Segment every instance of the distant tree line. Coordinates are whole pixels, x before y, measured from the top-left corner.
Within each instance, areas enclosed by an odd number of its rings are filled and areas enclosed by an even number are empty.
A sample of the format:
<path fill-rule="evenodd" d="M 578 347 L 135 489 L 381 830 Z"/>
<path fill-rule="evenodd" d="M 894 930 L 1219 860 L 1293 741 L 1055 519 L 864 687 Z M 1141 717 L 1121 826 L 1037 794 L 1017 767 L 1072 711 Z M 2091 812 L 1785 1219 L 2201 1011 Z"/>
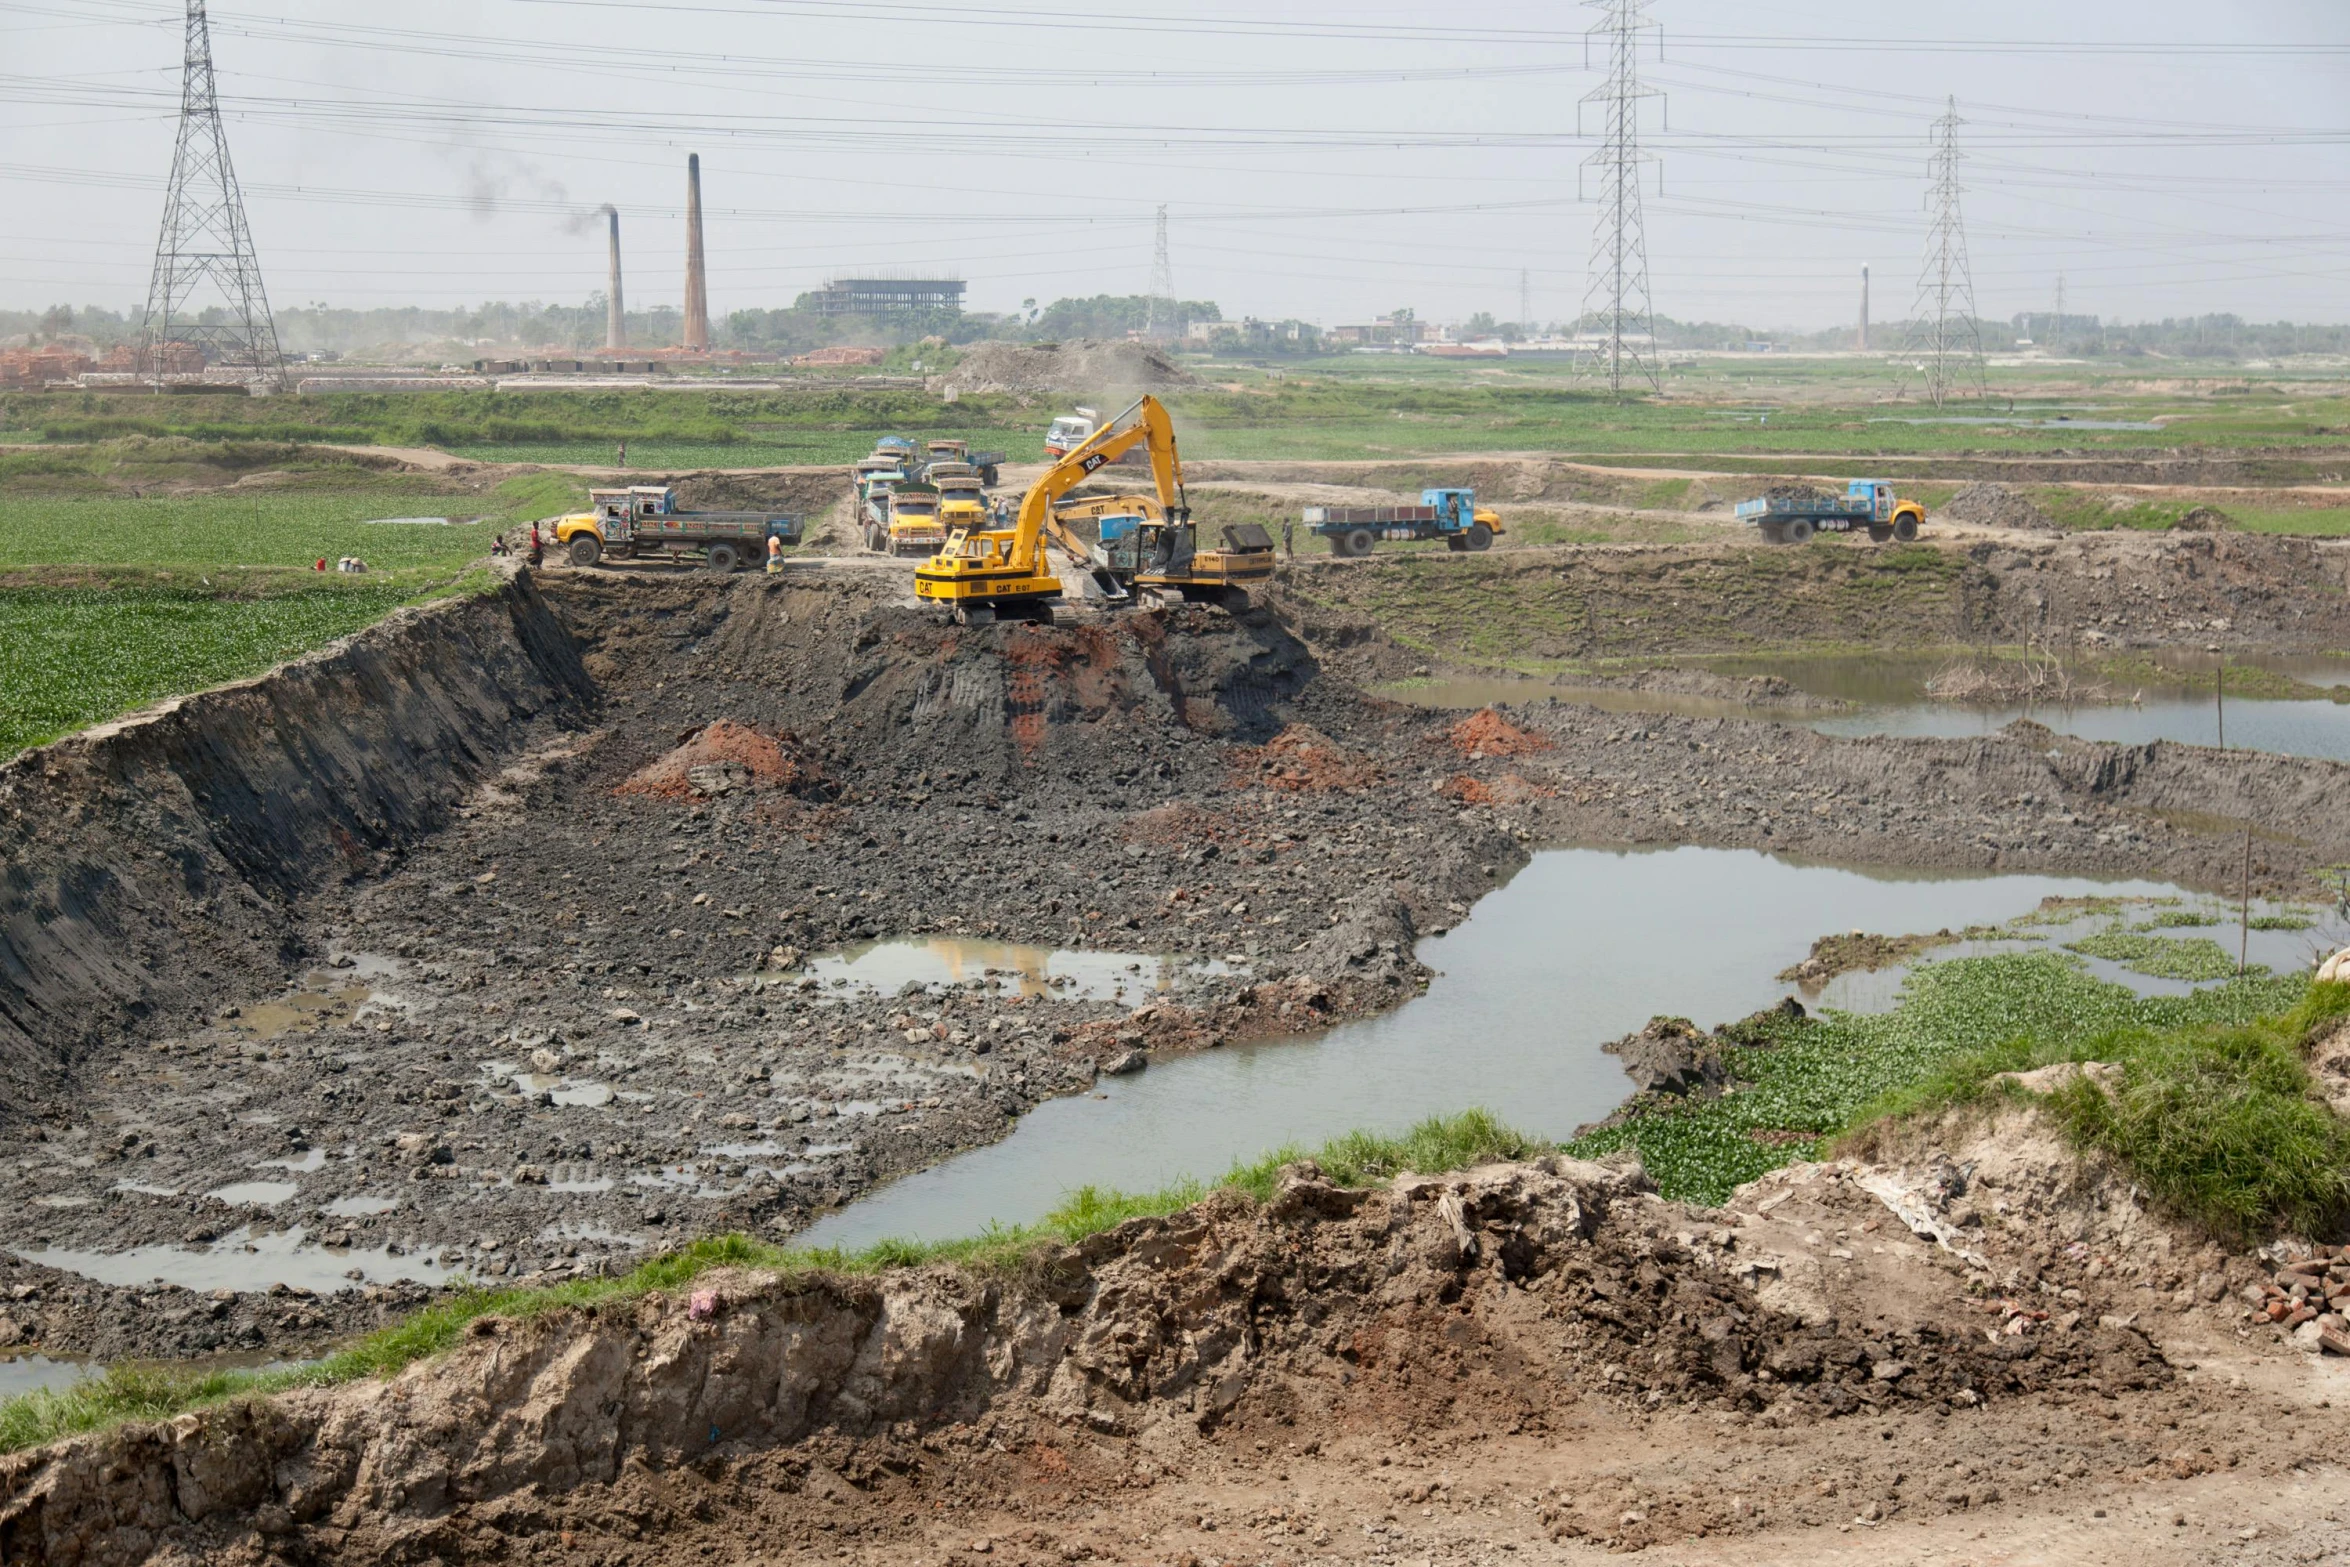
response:
<path fill-rule="evenodd" d="M 1115 338 L 1146 330 L 1152 319 L 1148 295 L 1106 295 L 1056 300 L 1001 314 L 944 310 L 884 316 L 827 315 L 806 307 L 806 296 L 788 308 L 739 310 L 712 324 L 716 347 L 791 354 L 838 344 L 900 348 L 934 338 L 958 345 L 986 339 L 1041 340 Z M 606 298 L 599 290 L 576 305 L 531 301 L 436 309 L 413 306 L 351 309 L 313 302 L 276 311 L 280 342 L 290 355 L 427 350 L 452 359 L 503 349 L 590 350 L 604 345 Z M 2251 322 L 2230 312 L 2123 325 L 2069 312 L 2059 323 L 2048 312 L 2026 312 L 2008 319 L 1975 323 L 1986 351 L 2009 350 L 2020 337 L 2065 354 L 2235 361 L 2350 352 L 2350 323 Z M 0 310 L 0 346 L 66 341 L 85 343 L 99 352 L 140 337 L 139 313 L 59 304 L 35 310 Z M 1763 341 L 1788 350 L 1832 350 L 1854 346 L 1851 324 L 1808 332 L 1759 329 L 1737 322 L 1686 321 L 1656 316 L 1656 341 L 1665 350 L 1746 346 Z M 1253 321 L 1227 322 L 1215 301 L 1172 301 L 1167 331 L 1182 336 L 1196 322 L 1220 323 L 1211 343 L 1275 353 L 1318 353 L 1319 339 L 1309 330 L 1292 339 Z M 627 313 L 630 346 L 669 347 L 682 341 L 683 322 L 677 307 L 662 305 Z M 1464 324 L 1467 338 L 1518 341 L 1527 334 L 1522 325 L 1480 311 Z M 1910 323 L 1879 320 L 1871 328 L 1871 347 L 1896 352 L 1910 336 Z M 1598 320 L 1535 323 L 1534 336 L 1563 336 L 1599 330 Z"/>

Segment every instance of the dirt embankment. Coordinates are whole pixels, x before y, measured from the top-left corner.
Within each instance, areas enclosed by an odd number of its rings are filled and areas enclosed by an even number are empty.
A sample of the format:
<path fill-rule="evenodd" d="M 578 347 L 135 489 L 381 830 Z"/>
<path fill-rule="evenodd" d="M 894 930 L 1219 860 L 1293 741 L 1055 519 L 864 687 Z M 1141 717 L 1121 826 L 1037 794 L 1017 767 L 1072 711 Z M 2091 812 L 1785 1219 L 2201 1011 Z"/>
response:
<path fill-rule="evenodd" d="M 18 756 L 0 770 L 0 1120 L 56 1104 L 66 1073 L 104 1045 L 200 1021 L 224 993 L 278 986 L 283 965 L 315 951 L 293 911 L 299 899 L 339 880 L 383 869 L 397 852 L 446 824 L 460 796 L 510 755 L 536 720 L 576 713 L 590 693 L 573 644 L 527 578 L 516 577 L 494 595 L 397 613 L 389 622 L 256 679 L 197 695 Z"/>
<path fill-rule="evenodd" d="M 1746 1188 L 1722 1211 L 1689 1211 L 1651 1196 L 1636 1168 L 1544 1161 L 1346 1192 L 1298 1165 L 1263 1208 L 1227 1195 L 1165 1219 L 1135 1220 L 1006 1276 L 928 1268 L 870 1279 L 713 1274 L 677 1295 L 483 1325 L 461 1349 L 392 1380 L 220 1408 L 0 1461 L 0 1544 L 11 1562 L 71 1567 L 196 1558 L 226 1562 L 598 1559 L 664 1567 L 710 1556 L 947 1562 L 1221 1558 L 1555 1560 L 1667 1546 L 1748 1562 L 1840 1560 L 1837 1531 L 1878 1532 L 1877 1555 L 2004 1549 L 2095 1533 L 2146 1561 L 2185 1562 L 2258 1535 L 2321 1548 L 2350 1486 L 2328 1469 L 2278 1483 L 2298 1454 L 2331 1449 L 2350 1426 L 2323 1398 L 2336 1380 L 2265 1329 L 2234 1335 L 2251 1269 L 2175 1235 L 2017 1111 L 2006 1124 L 1933 1128 L 1874 1164 L 1798 1165 Z"/>
<path fill-rule="evenodd" d="M 2179 645 L 2325 650 L 2350 644 L 2350 546 L 2309 540 L 2239 535 L 2168 536 L 2103 534 L 2024 542 L 1929 543 L 1911 548 L 1626 547 L 1531 550 L 1472 557 L 1372 557 L 1367 563 L 1304 557 L 1286 568 L 1275 603 L 1300 634 L 1352 676 L 1398 678 L 1432 658 L 1467 668 L 1513 660 L 1577 660 L 1773 651 L 1811 643 L 1899 648 L 2038 641 L 2091 649 Z"/>

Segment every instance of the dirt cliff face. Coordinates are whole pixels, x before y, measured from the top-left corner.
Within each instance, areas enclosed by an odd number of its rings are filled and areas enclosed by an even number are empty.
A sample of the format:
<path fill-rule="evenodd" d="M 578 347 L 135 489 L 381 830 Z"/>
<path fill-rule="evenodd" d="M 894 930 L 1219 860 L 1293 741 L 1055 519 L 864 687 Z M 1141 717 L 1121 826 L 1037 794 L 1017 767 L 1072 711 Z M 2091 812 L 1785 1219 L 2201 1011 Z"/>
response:
<path fill-rule="evenodd" d="M 540 722 L 576 717 L 591 693 L 571 642 L 526 577 L 514 577 L 497 594 L 399 613 L 386 623 L 261 678 L 193 696 L 25 754 L 0 767 L 0 1120 L 19 1115 L 58 1092 L 61 1071 L 109 1039 L 187 1023 L 230 986 L 275 984 L 275 971 L 306 948 L 291 906 L 306 892 L 381 868 L 382 857 L 444 825 L 461 794 L 509 757 Z"/>
<path fill-rule="evenodd" d="M 984 1450 L 1079 1441 L 1140 1463 L 1407 1432 L 1564 1432 L 1587 1403 L 1603 1413 L 1703 1409 L 1800 1428 L 1845 1415 L 1978 1411 L 2052 1389 L 2108 1398 L 2167 1387 L 2173 1373 L 2140 1333 L 2124 1326 L 1984 1337 L 1947 1271 L 1904 1293 L 1845 1280 L 1825 1288 L 1719 1225 L 1880 1225 L 1892 1211 L 1850 1172 L 1827 1170 L 1794 1210 L 1769 1219 L 1798 1189 L 1757 1191 L 1758 1213 L 1695 1217 L 1650 1195 L 1637 1169 L 1547 1160 L 1350 1192 L 1297 1165 L 1263 1208 L 1230 1193 L 1168 1218 L 1134 1221 L 1005 1276 L 928 1269 L 864 1279 L 716 1274 L 672 1297 L 482 1325 L 461 1350 L 391 1381 L 216 1409 L 0 1462 L 0 1550 L 11 1563 L 105 1567 L 163 1556 L 360 1562 L 470 1559 L 561 1544 L 569 1554 L 619 1547 L 633 1560 L 689 1560 L 729 1533 L 754 1550 L 805 1551 L 839 1530 L 809 1479 L 812 1457 L 836 1463 L 858 1491 L 850 1533 L 912 1545 L 929 1532 L 933 1509 L 911 1505 Z M 1542 1529 L 1639 1545 L 1686 1535 L 1727 1510 L 1678 1507 L 1622 1519 L 1597 1498 L 1550 1505 Z M 762 1475 L 713 1494 L 700 1481 Z"/>

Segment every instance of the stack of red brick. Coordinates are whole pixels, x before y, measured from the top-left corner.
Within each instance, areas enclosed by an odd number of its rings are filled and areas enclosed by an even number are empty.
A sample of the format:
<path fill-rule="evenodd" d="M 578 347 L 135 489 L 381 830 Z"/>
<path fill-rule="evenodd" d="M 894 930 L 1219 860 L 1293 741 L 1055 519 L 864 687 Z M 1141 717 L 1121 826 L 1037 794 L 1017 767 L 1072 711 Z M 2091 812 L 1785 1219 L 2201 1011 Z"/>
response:
<path fill-rule="evenodd" d="M 2283 1262 L 2269 1283 L 2245 1286 L 2244 1297 L 2254 1317 L 2297 1331 L 2314 1324 L 2316 1346 L 2326 1352 L 2350 1357 L 2350 1246 L 2320 1249 L 2308 1256 Z"/>
<path fill-rule="evenodd" d="M 49 347 L 0 352 L 0 389 L 36 389 L 52 384 L 70 382 L 93 367 L 93 361 L 86 355 L 71 349 Z"/>

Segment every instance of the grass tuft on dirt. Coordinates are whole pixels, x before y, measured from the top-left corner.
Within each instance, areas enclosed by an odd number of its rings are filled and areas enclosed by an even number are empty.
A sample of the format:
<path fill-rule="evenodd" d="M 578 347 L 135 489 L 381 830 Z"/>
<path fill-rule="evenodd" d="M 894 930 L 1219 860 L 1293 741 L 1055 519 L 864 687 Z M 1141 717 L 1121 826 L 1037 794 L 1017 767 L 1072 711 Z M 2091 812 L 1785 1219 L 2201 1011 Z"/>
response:
<path fill-rule="evenodd" d="M 2114 1157 L 2142 1187 L 2178 1215 L 2233 1243 L 2246 1244 L 2276 1233 L 2333 1234 L 2350 1216 L 2350 1124 L 2313 1096 L 2304 1058 L 2306 1046 L 2350 1015 L 2350 984 L 2310 984 L 2297 1002 L 2283 1010 L 2233 1021 L 2183 1020 L 2166 1026 L 2147 1022 L 2058 1039 L 2020 1034 L 1984 1050 L 1952 1060 L 1926 1079 L 1864 1111 L 1846 1147 L 1861 1150 L 1883 1129 L 1905 1117 L 2027 1092 L 2002 1077 L 2066 1061 L 2114 1063 L 2123 1069 L 2117 1090 L 2082 1076 L 2043 1098 L 2076 1148 Z M 2226 989 L 2253 992 L 2300 980 L 2244 981 Z"/>
<path fill-rule="evenodd" d="M 1898 1007 L 1884 1014 L 1831 1013 L 1814 1019 L 1767 1013 L 1734 1029 L 1724 1052 L 1734 1075 L 1730 1091 L 1716 1100 L 1639 1104 L 1627 1118 L 1567 1143 L 1565 1152 L 1586 1158 L 1634 1146 L 1666 1197 L 1708 1204 L 1723 1202 L 1737 1186 L 1785 1163 L 1822 1156 L 1834 1140 L 1877 1122 L 1965 1097 L 1990 1073 L 2067 1057 L 2065 1053 L 2124 1033 L 2246 1024 L 2296 1005 L 2309 985 L 2306 976 L 2250 975 L 2181 996 L 2138 997 L 2126 987 L 2096 979 L 2065 954 L 2040 952 L 1923 962 L 1911 972 Z"/>
<path fill-rule="evenodd" d="M 1048 1253 L 1136 1218 L 1171 1215 L 1222 1189 L 1261 1203 L 1274 1195 L 1282 1166 L 1310 1157 L 1341 1186 L 1368 1186 L 1406 1171 L 1435 1175 L 1484 1163 L 1537 1157 L 1552 1145 L 1516 1132 L 1483 1110 L 1448 1117 L 1431 1117 L 1400 1136 L 1354 1131 L 1310 1151 L 1288 1146 L 1234 1167 L 1214 1185 L 1187 1179 L 1144 1194 L 1086 1186 L 1034 1225 L 993 1227 L 977 1236 L 932 1244 L 888 1239 L 857 1251 L 779 1248 L 738 1234 L 709 1236 L 644 1262 L 623 1275 L 538 1286 L 462 1290 L 317 1362 L 271 1370 L 117 1364 L 98 1377 L 62 1390 L 41 1390 L 0 1401 L 0 1455 L 132 1421 L 155 1421 L 228 1400 L 389 1376 L 457 1345 L 473 1323 L 488 1316 L 524 1319 L 675 1290 L 718 1268 L 741 1267 L 800 1277 L 820 1273 L 868 1275 L 898 1268 L 944 1263 L 1002 1272 L 1022 1272 Z"/>

